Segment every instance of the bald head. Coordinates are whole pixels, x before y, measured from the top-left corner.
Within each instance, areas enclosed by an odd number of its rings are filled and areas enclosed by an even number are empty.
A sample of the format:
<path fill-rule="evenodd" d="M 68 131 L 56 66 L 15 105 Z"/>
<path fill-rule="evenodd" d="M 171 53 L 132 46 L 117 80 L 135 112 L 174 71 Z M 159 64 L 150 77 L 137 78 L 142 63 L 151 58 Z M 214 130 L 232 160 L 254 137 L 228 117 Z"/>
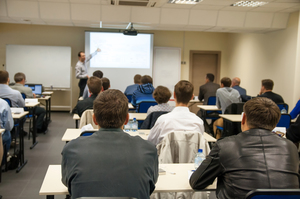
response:
<path fill-rule="evenodd" d="M 240 84 L 240 78 L 236 77 L 232 79 L 232 86 L 230 87 L 239 86 Z"/>

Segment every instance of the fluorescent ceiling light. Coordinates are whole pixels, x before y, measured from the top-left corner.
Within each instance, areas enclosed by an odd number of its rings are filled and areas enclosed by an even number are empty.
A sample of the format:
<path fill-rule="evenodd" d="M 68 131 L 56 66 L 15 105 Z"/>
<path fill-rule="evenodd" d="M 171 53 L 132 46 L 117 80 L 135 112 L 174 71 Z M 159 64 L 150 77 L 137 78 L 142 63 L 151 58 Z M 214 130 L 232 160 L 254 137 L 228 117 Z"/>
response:
<path fill-rule="evenodd" d="M 204 0 L 169 0 L 168 3 L 175 4 L 196 4 L 201 2 Z"/>
<path fill-rule="evenodd" d="M 257 7 L 262 6 L 266 4 L 268 4 L 268 2 L 256 1 L 239 1 L 235 3 L 230 6 L 243 7 Z"/>

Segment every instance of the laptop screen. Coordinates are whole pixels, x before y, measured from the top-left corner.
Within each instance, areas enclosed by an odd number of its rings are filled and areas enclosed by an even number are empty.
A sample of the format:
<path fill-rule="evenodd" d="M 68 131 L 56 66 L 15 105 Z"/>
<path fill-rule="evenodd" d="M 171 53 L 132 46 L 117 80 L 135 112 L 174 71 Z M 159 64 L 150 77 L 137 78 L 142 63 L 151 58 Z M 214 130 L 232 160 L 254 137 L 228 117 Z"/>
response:
<path fill-rule="evenodd" d="M 41 95 L 42 93 L 42 84 L 26 84 L 25 87 L 30 87 L 31 88 L 33 93 L 37 95 Z"/>

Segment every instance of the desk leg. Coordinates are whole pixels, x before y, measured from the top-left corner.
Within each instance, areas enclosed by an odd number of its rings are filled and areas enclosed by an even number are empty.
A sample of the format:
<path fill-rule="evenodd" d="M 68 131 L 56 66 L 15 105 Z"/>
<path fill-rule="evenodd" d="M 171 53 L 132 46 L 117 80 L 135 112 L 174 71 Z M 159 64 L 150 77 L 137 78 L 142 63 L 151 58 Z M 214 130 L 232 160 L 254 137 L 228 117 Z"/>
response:
<path fill-rule="evenodd" d="M 27 164 L 27 160 L 24 160 L 24 144 L 23 127 L 23 120 L 22 119 L 18 120 L 19 122 L 18 133 L 19 131 L 19 152 L 20 166 L 17 168 L 16 173 L 19 173 L 22 168 Z"/>
<path fill-rule="evenodd" d="M 49 98 L 48 105 L 48 123 L 52 122 L 51 121 L 51 98 Z"/>
<path fill-rule="evenodd" d="M 78 120 L 75 120 L 75 126 L 77 130 L 78 128 Z"/>
<path fill-rule="evenodd" d="M 37 145 L 35 144 L 39 143 L 36 141 L 36 132 L 37 134 L 36 130 L 37 131 L 36 125 L 36 121 L 35 108 L 33 108 L 33 131 L 32 135 L 33 139 L 32 138 L 33 142 L 33 145 L 29 148 L 32 149 Z"/>
<path fill-rule="evenodd" d="M 48 195 L 47 194 L 46 199 L 54 199 L 54 195 Z"/>

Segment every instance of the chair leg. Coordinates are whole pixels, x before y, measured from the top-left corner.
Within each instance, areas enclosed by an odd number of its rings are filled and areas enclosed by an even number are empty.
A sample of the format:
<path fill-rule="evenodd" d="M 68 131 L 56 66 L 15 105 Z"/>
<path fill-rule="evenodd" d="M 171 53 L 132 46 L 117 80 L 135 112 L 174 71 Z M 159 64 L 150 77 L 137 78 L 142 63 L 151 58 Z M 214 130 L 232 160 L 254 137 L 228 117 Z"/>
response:
<path fill-rule="evenodd" d="M 31 117 L 30 119 L 29 126 L 28 139 L 29 141 L 30 139 L 30 133 L 32 132 L 31 129 Z"/>

